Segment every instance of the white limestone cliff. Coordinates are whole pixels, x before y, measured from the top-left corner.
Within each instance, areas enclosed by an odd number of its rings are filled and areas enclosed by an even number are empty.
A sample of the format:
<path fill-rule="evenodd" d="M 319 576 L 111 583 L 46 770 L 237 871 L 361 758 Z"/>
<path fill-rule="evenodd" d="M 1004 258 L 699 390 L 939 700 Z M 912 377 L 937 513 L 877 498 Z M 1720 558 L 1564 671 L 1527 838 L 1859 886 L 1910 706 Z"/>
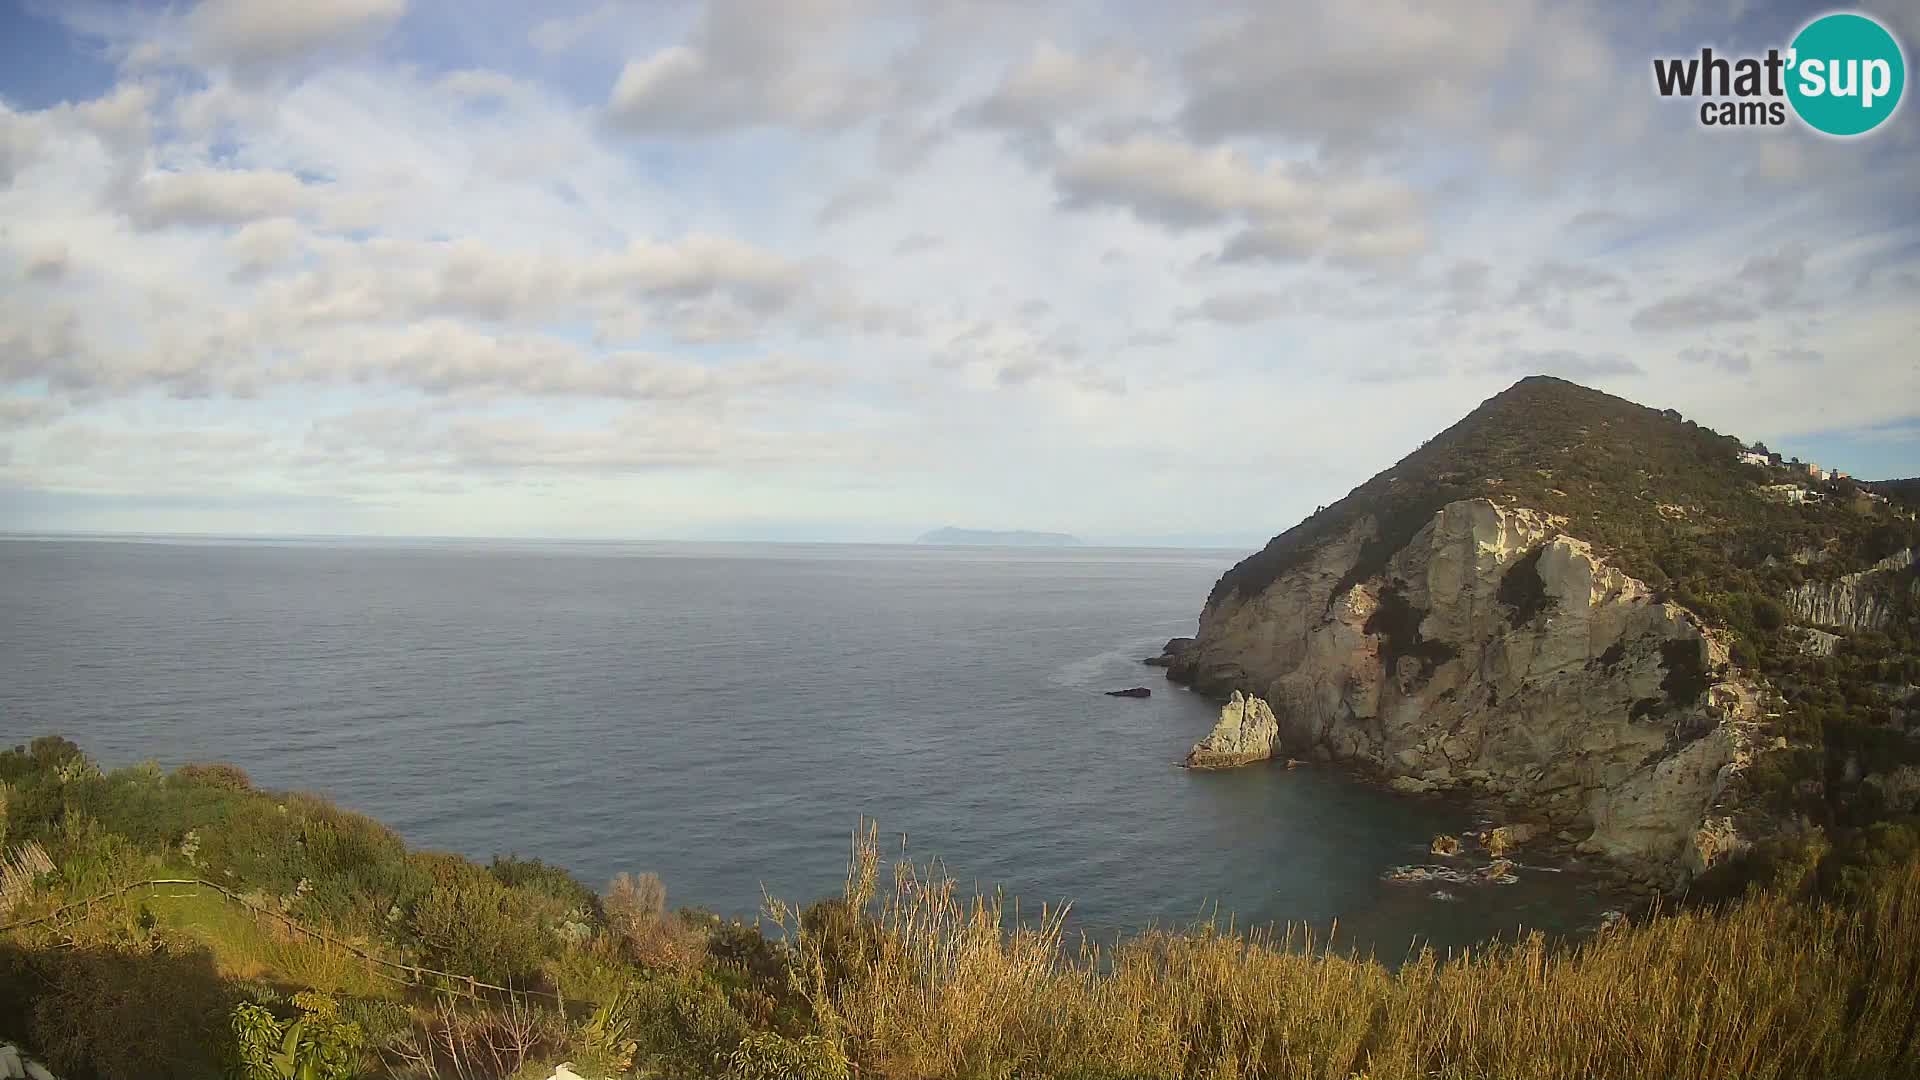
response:
<path fill-rule="evenodd" d="M 1759 714 L 1759 689 L 1732 671 L 1725 644 L 1680 605 L 1656 601 L 1648 587 L 1608 564 L 1549 515 L 1476 498 L 1447 504 L 1378 572 L 1349 583 L 1373 524 L 1366 518 L 1251 596 L 1224 589 L 1204 610 L 1195 643 L 1171 663 L 1170 675 L 1214 694 L 1233 690 L 1271 703 L 1285 753 L 1366 764 L 1407 790 L 1464 786 L 1502 797 L 1584 838 L 1583 847 L 1662 884 L 1675 885 L 1742 848 L 1728 803 L 1728 784 L 1747 763 Z"/>
<path fill-rule="evenodd" d="M 1235 689 L 1221 711 L 1220 719 L 1207 738 L 1193 747 L 1183 763 L 1189 768 L 1217 768 L 1232 767 L 1271 758 L 1278 734 L 1278 722 L 1268 703 L 1260 698 L 1243 694 Z"/>
<path fill-rule="evenodd" d="M 1920 597 L 1920 575 L 1906 572 L 1915 564 L 1915 552 L 1910 547 L 1882 560 L 1865 570 L 1842 576 L 1830 581 L 1808 581 L 1793 587 L 1785 597 L 1786 606 L 1795 619 L 1812 624 L 1848 630 L 1883 630 L 1897 607 L 1894 592 L 1903 588 Z"/>

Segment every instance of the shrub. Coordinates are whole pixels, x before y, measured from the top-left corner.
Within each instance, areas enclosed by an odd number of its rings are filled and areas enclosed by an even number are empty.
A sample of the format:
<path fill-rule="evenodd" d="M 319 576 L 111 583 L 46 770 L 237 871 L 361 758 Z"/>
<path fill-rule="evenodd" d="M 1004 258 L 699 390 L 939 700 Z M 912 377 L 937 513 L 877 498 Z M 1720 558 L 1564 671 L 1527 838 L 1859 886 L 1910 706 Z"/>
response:
<path fill-rule="evenodd" d="M 27 749 L 27 755 L 34 769 L 44 773 L 56 772 L 76 761 L 85 761 L 85 756 L 77 744 L 63 737 L 49 735 L 34 739 Z"/>
<path fill-rule="evenodd" d="M 702 932 L 677 916 L 666 913 L 666 889 L 655 874 L 645 873 L 635 876 L 623 872 L 611 882 L 602 903 L 609 931 L 624 943 L 629 955 L 643 966 L 683 971 L 697 969 L 704 955 L 706 940 Z"/>
<path fill-rule="evenodd" d="M 546 981 L 571 1003 L 586 1002 L 601 1004 L 617 999 L 628 991 L 637 974 L 622 949 L 601 946 L 612 946 L 610 939 L 602 938 L 593 943 L 593 947 L 563 948 L 545 965 Z"/>
<path fill-rule="evenodd" d="M 66 885 L 69 898 L 77 900 L 95 896 L 150 877 L 148 856 L 119 834 L 104 830 L 97 821 L 89 817 L 65 817 L 50 852 Z"/>
<path fill-rule="evenodd" d="M 526 859 L 511 854 L 505 857 L 494 855 L 488 870 L 497 881 L 511 888 L 530 890 L 557 900 L 568 910 L 586 913 L 597 919 L 601 917 L 601 898 L 563 868 L 545 863 L 538 858 Z"/>
<path fill-rule="evenodd" d="M 1660 688 L 1666 693 L 1668 706 L 1678 708 L 1690 707 L 1699 700 L 1712 680 L 1705 663 L 1706 650 L 1703 642 L 1691 639 L 1665 641 L 1660 648 L 1665 673 Z"/>
<path fill-rule="evenodd" d="M 682 973 L 663 973 L 640 982 L 627 1004 L 631 1035 L 636 1045 L 636 1061 L 654 1071 L 642 1075 L 689 1076 L 715 1076 L 726 1071 L 729 1056 L 752 1031 L 747 1021 L 730 1004 L 721 990 L 710 982 Z"/>
<path fill-rule="evenodd" d="M 880 924 L 853 902 L 843 898 L 829 898 L 812 904 L 801 913 L 799 923 L 811 953 L 817 960 L 827 991 L 831 994 L 845 984 L 860 977 L 877 963 L 881 954 L 883 933 Z"/>
<path fill-rule="evenodd" d="M 268 797 L 228 796 L 219 805 L 215 828 L 201 828 L 198 859 L 218 878 L 223 878 L 279 895 L 291 893 L 308 870 L 302 845 L 302 823 L 281 804 Z"/>
<path fill-rule="evenodd" d="M 851 1075 L 847 1059 L 829 1041 L 814 1035 L 792 1040 L 770 1032 L 755 1032 L 744 1039 L 728 1058 L 727 1080 L 845 1080 Z"/>
<path fill-rule="evenodd" d="M 570 1033 L 569 1040 L 576 1067 L 592 1072 L 623 1073 L 630 1068 L 638 1051 L 638 1042 L 632 1035 L 635 1025 L 634 1018 L 628 1008 L 630 992 L 624 988 L 598 1006 Z"/>
<path fill-rule="evenodd" d="M 415 907 L 409 924 L 431 966 L 500 985 L 521 986 L 537 983 L 545 961 L 557 950 L 557 938 L 550 932 L 555 916 L 550 907 L 544 909 L 533 895 L 506 888 L 483 873 L 476 873 L 465 881 L 434 887 Z"/>
<path fill-rule="evenodd" d="M 176 782 L 185 785 L 201 786 L 226 791 L 252 791 L 253 787 L 249 777 L 241 768 L 233 764 L 216 762 L 212 763 L 184 765 L 174 771 L 172 775 Z"/>
<path fill-rule="evenodd" d="M 1840 897 L 1855 900 L 1872 895 L 1883 880 L 1903 866 L 1911 868 L 1920 856 L 1920 818 L 1905 818 L 1900 820 L 1876 822 L 1845 837 L 1822 864 L 1820 870 L 1823 885 Z"/>
<path fill-rule="evenodd" d="M 1803 748 L 1791 748 L 1760 754 L 1753 760 L 1747 771 L 1748 782 L 1767 808 L 1781 814 L 1823 814 L 1824 804 L 1816 797 L 1810 801 L 1802 794 L 1809 781 L 1817 783 L 1822 774 L 1823 758 L 1819 751 Z"/>
<path fill-rule="evenodd" d="M 547 1077 L 550 1067 L 527 1072 L 544 1061 L 555 1060 L 567 1043 L 565 1019 L 552 1011 L 535 1008 L 518 998 L 499 1006 L 459 1008 L 452 998 L 443 997 L 419 1027 L 385 1044 L 384 1055 L 399 1061 L 403 1067 L 395 1070 L 399 1075 L 458 1078 L 462 1080 L 500 1080 Z"/>
<path fill-rule="evenodd" d="M 758 927 L 738 922 L 715 920 L 708 932 L 707 945 L 708 954 L 717 963 L 733 968 L 748 976 L 754 985 L 768 991 L 784 991 L 790 966 L 788 953 L 780 944 L 766 937 Z"/>
<path fill-rule="evenodd" d="M 300 823 L 302 845 L 305 855 L 305 876 L 354 875 L 371 878 L 384 869 L 403 862 L 406 856 L 405 845 L 399 836 L 370 818 L 341 810 L 325 800 L 306 795 L 293 795 L 286 800 L 289 812 Z"/>
<path fill-rule="evenodd" d="M 212 955 L 203 949 L 156 945 L 139 948 L 94 947 L 15 953 L 0 969 L 22 977 L 22 988 L 32 987 L 28 1016 L 0 1016 L 0 1026 L 21 1031 L 57 1074 L 76 1079 L 90 1077 L 107 1080 L 200 1080 L 218 1073 L 219 1022 L 233 995 L 215 972 Z"/>
<path fill-rule="evenodd" d="M 361 1054 L 366 1042 L 359 1024 L 342 1017 L 338 1003 L 327 995 L 304 991 L 293 999 L 301 1014 L 284 1023 L 268 1009 L 255 1003 L 241 1003 L 229 1014 L 234 1046 L 233 1069 L 237 1080 L 351 1080 L 360 1075 Z"/>

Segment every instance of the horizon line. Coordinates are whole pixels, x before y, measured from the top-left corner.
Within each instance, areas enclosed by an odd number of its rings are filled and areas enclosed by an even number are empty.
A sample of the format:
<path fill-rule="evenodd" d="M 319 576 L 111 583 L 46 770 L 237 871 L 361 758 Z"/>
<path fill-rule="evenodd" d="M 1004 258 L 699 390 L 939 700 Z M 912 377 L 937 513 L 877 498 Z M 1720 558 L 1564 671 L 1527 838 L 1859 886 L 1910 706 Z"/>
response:
<path fill-rule="evenodd" d="M 902 547 L 1044 551 L 1152 549 L 1156 550 L 1227 551 L 1258 550 L 1237 545 L 1148 542 L 1123 543 L 1083 541 L 1059 545 L 1013 544 L 948 544 L 923 542 L 916 539 L 892 540 L 859 540 L 748 538 L 695 538 L 660 536 L 601 537 L 544 535 L 384 533 L 281 533 L 0 529 L 0 540 L 131 540 L 135 539 L 273 541 L 306 540 L 333 541 L 428 541 L 605 544 L 696 544 L 852 546 L 857 547 Z M 986 530 L 1015 532 L 1032 530 Z"/>

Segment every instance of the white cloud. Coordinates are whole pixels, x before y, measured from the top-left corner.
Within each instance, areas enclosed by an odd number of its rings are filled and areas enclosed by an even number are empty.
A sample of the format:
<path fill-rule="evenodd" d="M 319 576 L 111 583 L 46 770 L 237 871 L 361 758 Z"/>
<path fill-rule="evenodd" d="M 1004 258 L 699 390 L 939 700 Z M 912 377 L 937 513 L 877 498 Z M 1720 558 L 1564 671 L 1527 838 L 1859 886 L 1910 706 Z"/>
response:
<path fill-rule="evenodd" d="M 60 416 L 64 411 L 63 405 L 56 401 L 44 398 L 30 398 L 13 397 L 0 399 L 0 430 L 15 430 L 42 425 Z"/>
<path fill-rule="evenodd" d="M 1920 114 L 1905 109 L 1887 134 L 1845 145 L 1788 131 L 1704 134 L 1642 89 L 1650 30 L 1629 12 L 1549 3 L 1358 9 L 1231 3 L 1195 12 L 1136 6 L 1095 19 L 1077 5 L 703 0 L 585 3 L 454 22 L 451 9 L 378 4 L 129 8 L 62 5 L 55 13 L 119 74 L 90 93 L 0 84 L 0 487 L 118 498 L 120 528 L 254 521 L 352 520 L 371 530 L 660 532 L 760 507 L 770 518 L 859 516 L 873 527 L 954 513 L 1119 537 L 1153 514 L 1244 531 L 1285 528 L 1523 374 L 1553 370 L 1769 442 L 1829 427 L 1907 423 L 1920 372 L 1904 362 L 1920 258 L 1910 192 Z M 1260 437 L 1223 445 L 1221 415 L 1256 412 Z M 1248 485 L 1277 473 L 1301 478 L 1248 514 Z"/>
<path fill-rule="evenodd" d="M 42 147 L 43 137 L 39 124 L 34 117 L 17 113 L 7 108 L 4 102 L 0 102 L 0 185 L 11 183 L 17 174 L 31 163 Z"/>
<path fill-rule="evenodd" d="M 231 65 L 243 71 L 270 68 L 328 51 L 362 46 L 384 34 L 406 11 L 406 0 L 329 0 L 323 4 L 301 0 L 200 0 L 186 19 L 193 55 L 202 62 Z"/>
<path fill-rule="evenodd" d="M 488 333 L 451 320 L 439 319 L 390 330 L 350 332 L 337 339 L 344 348 L 327 354 L 314 354 L 292 374 L 318 380 L 364 384 L 376 382 L 437 394 L 516 395 L 535 398 L 576 397 L 612 400 L 733 401 L 754 393 L 831 388 L 839 379 L 831 367 L 778 357 L 724 365 L 701 365 L 668 357 L 622 352 L 603 353 L 568 340 L 542 335 Z"/>
<path fill-rule="evenodd" d="M 317 194 L 296 176 L 274 170 L 206 170 L 149 174 L 134 188 L 129 199 L 129 213 L 139 227 L 236 225 L 271 217 L 282 217 L 299 213 L 313 206 Z"/>
<path fill-rule="evenodd" d="M 1138 112 L 1152 110 L 1155 83 L 1149 62 L 1143 54 L 1123 49 L 1107 49 L 1083 55 L 1064 50 L 1051 42 L 1041 41 L 1021 64 L 1009 71 L 996 88 L 969 111 L 970 118 L 983 125 L 1019 131 L 1050 131 L 1054 124 L 1090 113 Z"/>
<path fill-rule="evenodd" d="M 441 78 L 438 83 L 439 88 L 459 98 L 472 100 L 509 99 L 528 92 L 526 84 L 511 76 L 500 72 L 481 69 L 465 69 L 449 73 Z"/>
<path fill-rule="evenodd" d="M 1163 137 L 1137 136 L 1122 142 L 1086 145 L 1065 154 L 1055 176 L 1066 206 L 1080 208 L 1106 205 L 1124 208 L 1145 220 L 1174 227 L 1245 224 L 1221 253 L 1229 261 L 1306 259 L 1324 254 L 1335 260 L 1360 263 L 1393 262 L 1418 254 L 1427 243 L 1418 193 L 1402 183 L 1366 175 L 1338 175 L 1301 161 L 1257 163 L 1233 147 L 1203 148 Z"/>
<path fill-rule="evenodd" d="M 248 222 L 228 240 L 227 247 L 232 256 L 236 271 L 249 274 L 268 271 L 289 264 L 306 243 L 306 234 L 297 222 L 283 216 Z"/>
<path fill-rule="evenodd" d="M 72 266 L 70 250 L 64 243 L 45 241 L 26 254 L 24 261 L 24 277 L 31 282 L 55 282 L 65 277 Z"/>
<path fill-rule="evenodd" d="M 1473 110 L 1492 93 L 1492 77 L 1507 60 L 1527 19 L 1526 9 L 1483 0 L 1441 7 L 1409 0 L 1367 5 L 1248 5 L 1247 11 L 1213 17 L 1183 61 L 1190 92 L 1181 112 L 1182 125 L 1197 138 L 1212 139 L 1242 135 L 1277 135 L 1332 142 L 1369 142 L 1407 132 L 1437 118 L 1451 118 Z"/>
<path fill-rule="evenodd" d="M 606 103 L 608 120 L 621 131 L 649 134 L 699 134 L 769 125 L 831 127 L 870 117 L 893 98 L 895 81 L 880 71 L 856 65 L 857 49 L 849 46 L 855 5 L 845 0 L 800 0 L 773 6 L 742 0 L 710 0 L 691 39 L 625 63 Z"/>
<path fill-rule="evenodd" d="M 528 34 L 528 40 L 540 53 L 552 55 L 569 51 L 619 23 L 623 17 L 645 15 L 644 11 L 635 5 L 614 0 L 607 0 L 576 13 L 552 16 L 536 24 Z"/>

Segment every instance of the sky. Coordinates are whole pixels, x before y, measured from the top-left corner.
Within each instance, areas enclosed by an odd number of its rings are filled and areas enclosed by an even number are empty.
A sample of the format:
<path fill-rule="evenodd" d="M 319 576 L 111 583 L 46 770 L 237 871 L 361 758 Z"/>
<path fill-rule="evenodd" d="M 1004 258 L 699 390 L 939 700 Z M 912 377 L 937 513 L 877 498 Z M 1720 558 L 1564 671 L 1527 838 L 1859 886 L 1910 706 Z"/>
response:
<path fill-rule="evenodd" d="M 1911 101 L 1871 135 L 1839 141 L 1802 126 L 1703 129 L 1693 104 L 1653 93 L 1652 58 L 1782 47 L 1822 6 L 1715 0 L 1675 4 L 1396 0 L 1365 4 L 814 0 L 589 0 L 572 6 L 483 0 L 233 0 L 140 4 L 0 3 L 0 531 L 896 541 L 939 526 L 1067 531 L 1093 542 L 1251 547 L 1348 491 L 1525 374 L 1554 373 L 1864 477 L 1920 475 L 1920 113 Z M 1915 54 L 1920 0 L 1866 5 Z"/>

